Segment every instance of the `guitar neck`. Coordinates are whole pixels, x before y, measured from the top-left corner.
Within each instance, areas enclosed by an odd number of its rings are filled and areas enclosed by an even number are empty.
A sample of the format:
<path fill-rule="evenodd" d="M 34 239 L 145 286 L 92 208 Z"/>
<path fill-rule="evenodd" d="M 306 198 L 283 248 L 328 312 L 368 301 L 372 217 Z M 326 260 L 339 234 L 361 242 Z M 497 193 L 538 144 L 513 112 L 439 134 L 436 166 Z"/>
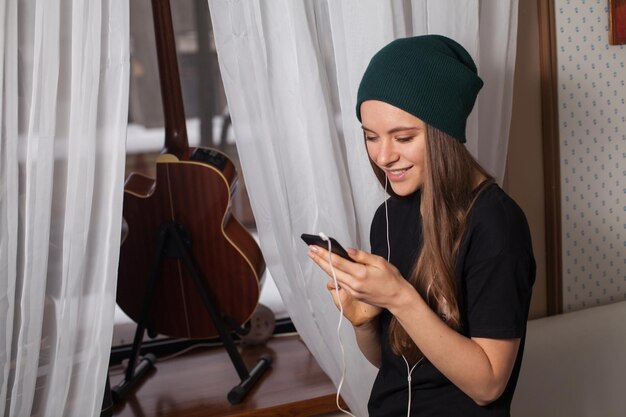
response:
<path fill-rule="evenodd" d="M 176 48 L 169 0 L 152 0 L 152 8 L 154 24 L 161 92 L 165 122 L 165 144 L 164 151 L 173 154 L 181 159 L 188 148 L 188 143 L 185 114 L 176 52 Z"/>

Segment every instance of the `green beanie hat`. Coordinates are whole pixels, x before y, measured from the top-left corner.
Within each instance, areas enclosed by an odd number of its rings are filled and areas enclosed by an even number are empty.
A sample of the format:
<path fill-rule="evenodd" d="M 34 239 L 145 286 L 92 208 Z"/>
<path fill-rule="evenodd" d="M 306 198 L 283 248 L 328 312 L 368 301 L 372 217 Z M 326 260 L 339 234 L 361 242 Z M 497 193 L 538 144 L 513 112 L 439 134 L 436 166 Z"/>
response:
<path fill-rule="evenodd" d="M 478 93 L 484 83 L 477 74 L 477 68 L 469 53 L 459 44 L 452 39 L 439 35 L 425 35 L 394 40 L 379 51 L 371 60 L 363 76 L 358 90 L 356 111 L 357 117 L 361 122 L 360 105 L 367 100 L 379 100 L 399 108 L 415 116 L 430 125 L 452 136 L 462 143 L 466 142 L 465 132 L 467 119 L 474 105 Z"/>

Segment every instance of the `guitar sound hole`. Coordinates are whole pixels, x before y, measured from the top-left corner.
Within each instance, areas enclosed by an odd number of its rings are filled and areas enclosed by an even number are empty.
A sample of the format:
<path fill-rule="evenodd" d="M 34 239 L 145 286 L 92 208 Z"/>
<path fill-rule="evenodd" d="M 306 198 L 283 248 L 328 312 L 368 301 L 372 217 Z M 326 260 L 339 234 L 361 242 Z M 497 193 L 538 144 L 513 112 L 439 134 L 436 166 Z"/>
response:
<path fill-rule="evenodd" d="M 194 161 L 203 162 L 208 164 L 222 171 L 223 171 L 227 163 L 227 159 L 225 155 L 217 151 L 209 149 L 198 148 L 191 154 L 190 160 Z"/>

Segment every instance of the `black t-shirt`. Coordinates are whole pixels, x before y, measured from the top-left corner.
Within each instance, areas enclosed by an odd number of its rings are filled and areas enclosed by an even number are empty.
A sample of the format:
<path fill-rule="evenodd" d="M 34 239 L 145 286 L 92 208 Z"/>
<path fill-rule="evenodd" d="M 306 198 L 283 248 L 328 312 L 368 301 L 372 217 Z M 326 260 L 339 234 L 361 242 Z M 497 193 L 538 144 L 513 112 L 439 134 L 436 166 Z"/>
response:
<path fill-rule="evenodd" d="M 499 399 L 484 407 L 478 405 L 444 376 L 430 362 L 423 360 L 412 372 L 411 416 L 437 416 L 454 417 L 491 416 L 506 417 L 510 416 L 510 405 L 520 370 L 532 287 L 535 277 L 535 266 L 529 229 L 525 216 L 516 203 L 495 183 L 483 189 L 470 213 L 456 263 L 456 276 L 462 327 L 459 332 L 465 336 L 497 339 L 522 338 L 514 367 L 506 389 Z M 370 417 L 389 416 L 406 416 L 408 400 L 407 367 L 402 357 L 394 354 L 388 343 L 388 329 L 392 314 L 384 310 L 379 317 L 382 358 L 381 366 L 374 384 L 368 405 Z M 422 236 L 421 216 L 419 211 L 420 191 L 401 199 L 390 198 L 388 202 L 389 222 L 390 260 L 405 277 L 409 276 L 419 253 Z M 370 240 L 373 253 L 387 258 L 385 207 L 383 203 L 378 209 L 372 222 Z"/>

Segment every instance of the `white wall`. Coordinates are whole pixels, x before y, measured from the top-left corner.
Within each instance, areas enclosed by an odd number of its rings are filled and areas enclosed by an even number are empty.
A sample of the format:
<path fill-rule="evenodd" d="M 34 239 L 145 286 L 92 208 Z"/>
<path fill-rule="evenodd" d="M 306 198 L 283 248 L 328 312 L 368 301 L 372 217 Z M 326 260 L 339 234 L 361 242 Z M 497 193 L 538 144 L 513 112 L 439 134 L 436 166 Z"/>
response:
<path fill-rule="evenodd" d="M 626 299 L 626 67 L 626 47 L 608 45 L 608 0 L 555 0 L 561 171 L 563 268 L 563 307 L 566 312 Z"/>

